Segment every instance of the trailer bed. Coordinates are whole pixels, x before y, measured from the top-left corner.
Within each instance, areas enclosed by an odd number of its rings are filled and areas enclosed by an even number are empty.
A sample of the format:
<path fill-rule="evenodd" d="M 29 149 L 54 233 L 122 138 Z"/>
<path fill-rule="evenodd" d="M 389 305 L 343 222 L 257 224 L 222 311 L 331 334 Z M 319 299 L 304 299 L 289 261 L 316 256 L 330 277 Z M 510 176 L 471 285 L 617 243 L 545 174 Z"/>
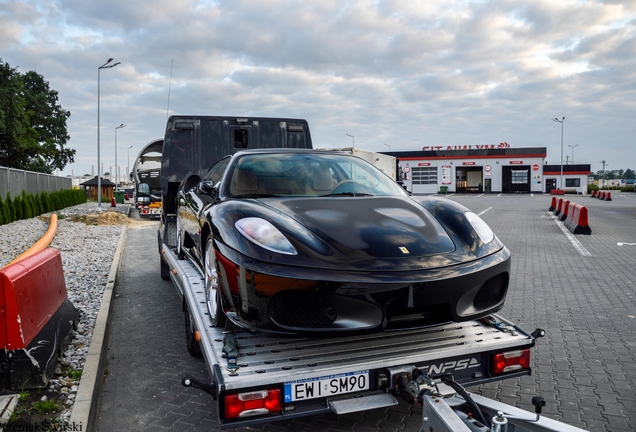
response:
<path fill-rule="evenodd" d="M 480 320 L 457 323 L 450 323 L 424 329 L 389 331 L 366 335 L 319 338 L 262 336 L 236 327 L 233 333 L 238 350 L 237 362 L 239 366 L 235 373 L 227 370 L 227 361 L 223 356 L 224 329 L 211 326 L 209 322 L 202 275 L 189 260 L 178 260 L 174 252 L 164 245 L 164 258 L 171 270 L 170 277 L 192 312 L 192 318 L 201 335 L 200 345 L 211 377 L 215 378 L 221 390 L 229 390 L 277 384 L 291 381 L 307 380 L 359 371 L 413 365 L 428 367 L 435 373 L 454 372 L 459 367 L 451 360 L 462 358 L 461 369 L 469 369 L 471 358 L 480 361 L 478 355 L 498 350 L 528 348 L 534 346 L 534 338 L 521 329 L 499 317 L 497 318 L 514 328 L 514 332 L 504 332 Z M 470 385 L 489 381 L 486 377 L 473 376 Z"/>

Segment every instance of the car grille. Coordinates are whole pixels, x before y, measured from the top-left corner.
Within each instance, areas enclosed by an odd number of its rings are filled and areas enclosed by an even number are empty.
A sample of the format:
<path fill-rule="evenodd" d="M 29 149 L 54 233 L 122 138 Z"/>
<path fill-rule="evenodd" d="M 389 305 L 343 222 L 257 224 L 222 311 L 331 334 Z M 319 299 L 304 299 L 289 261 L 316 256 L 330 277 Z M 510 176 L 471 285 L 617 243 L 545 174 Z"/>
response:
<path fill-rule="evenodd" d="M 270 317 L 276 324 L 287 327 L 304 328 L 311 328 L 322 327 L 330 325 L 336 320 L 337 316 L 336 310 L 331 306 L 326 298 L 319 293 L 311 291 L 307 291 L 289 290 L 280 292 L 272 297 L 269 303 L 269 311 Z"/>

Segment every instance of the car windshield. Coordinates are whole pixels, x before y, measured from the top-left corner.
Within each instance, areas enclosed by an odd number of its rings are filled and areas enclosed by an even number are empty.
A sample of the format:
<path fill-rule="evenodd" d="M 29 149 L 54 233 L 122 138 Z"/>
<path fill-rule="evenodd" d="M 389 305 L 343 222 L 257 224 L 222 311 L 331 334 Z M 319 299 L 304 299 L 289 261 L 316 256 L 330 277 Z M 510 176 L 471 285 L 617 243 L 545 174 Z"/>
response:
<path fill-rule="evenodd" d="M 403 196 L 407 193 L 388 176 L 371 164 L 357 157 L 344 154 L 324 152 L 324 154 L 316 153 L 293 154 L 288 153 L 272 154 L 248 154 L 240 156 L 229 175 L 229 195 L 236 197 L 299 196 L 389 196 L 396 195 Z"/>

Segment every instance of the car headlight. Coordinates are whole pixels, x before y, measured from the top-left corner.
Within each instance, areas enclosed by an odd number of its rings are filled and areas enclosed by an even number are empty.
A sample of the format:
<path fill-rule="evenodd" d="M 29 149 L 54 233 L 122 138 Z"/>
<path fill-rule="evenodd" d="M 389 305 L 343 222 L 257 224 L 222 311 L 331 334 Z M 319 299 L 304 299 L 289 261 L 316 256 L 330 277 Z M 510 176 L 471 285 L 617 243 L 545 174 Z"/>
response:
<path fill-rule="evenodd" d="M 297 251 L 282 233 L 268 221 L 260 218 L 253 217 L 249 217 L 238 220 L 235 225 L 238 231 L 249 240 L 263 248 L 275 252 L 288 255 L 296 255 Z"/>
<path fill-rule="evenodd" d="M 468 220 L 479 236 L 485 245 L 494 240 L 494 233 L 486 223 L 476 214 L 472 212 L 466 212 L 465 215 Z"/>

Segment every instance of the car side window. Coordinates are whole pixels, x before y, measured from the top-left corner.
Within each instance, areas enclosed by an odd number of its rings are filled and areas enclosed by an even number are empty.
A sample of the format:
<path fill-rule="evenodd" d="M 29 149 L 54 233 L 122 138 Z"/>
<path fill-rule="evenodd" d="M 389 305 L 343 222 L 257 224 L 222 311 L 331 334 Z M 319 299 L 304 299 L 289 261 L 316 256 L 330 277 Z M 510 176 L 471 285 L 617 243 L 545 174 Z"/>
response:
<path fill-rule="evenodd" d="M 211 181 L 216 186 L 221 180 L 226 170 L 231 158 L 228 156 L 220 160 L 210 168 L 203 179 L 205 181 Z"/>

